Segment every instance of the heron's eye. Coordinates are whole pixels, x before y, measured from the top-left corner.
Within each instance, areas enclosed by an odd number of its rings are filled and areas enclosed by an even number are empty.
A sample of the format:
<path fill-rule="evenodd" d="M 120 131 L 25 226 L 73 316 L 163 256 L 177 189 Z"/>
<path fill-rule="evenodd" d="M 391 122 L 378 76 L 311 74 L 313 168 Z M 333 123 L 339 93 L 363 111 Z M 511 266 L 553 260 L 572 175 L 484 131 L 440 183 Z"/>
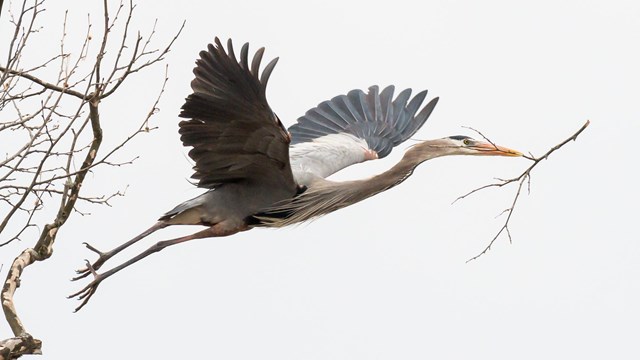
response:
<path fill-rule="evenodd" d="M 464 139 L 463 142 L 464 145 L 468 145 L 467 146 L 472 144 L 472 141 L 469 139 Z"/>

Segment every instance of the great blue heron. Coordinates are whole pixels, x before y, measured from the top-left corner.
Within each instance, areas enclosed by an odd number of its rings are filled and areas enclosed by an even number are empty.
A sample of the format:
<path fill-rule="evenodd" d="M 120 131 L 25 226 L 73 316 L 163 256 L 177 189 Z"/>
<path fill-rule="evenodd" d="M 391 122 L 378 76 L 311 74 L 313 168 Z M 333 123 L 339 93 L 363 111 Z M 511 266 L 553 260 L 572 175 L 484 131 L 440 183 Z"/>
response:
<path fill-rule="evenodd" d="M 428 92 L 423 90 L 410 100 L 411 89 L 403 90 L 393 99 L 394 86 L 387 87 L 380 92 L 377 86 L 370 87 L 367 93 L 355 90 L 322 103 L 310 110 L 287 130 L 267 102 L 265 93 L 267 82 L 278 59 L 270 61 L 260 75 L 259 70 L 264 48 L 257 50 L 250 64 L 248 60 L 248 44 L 243 45 L 238 62 L 230 39 L 226 51 L 217 37 L 206 51 L 201 51 L 194 70 L 195 78 L 191 84 L 193 92 L 186 99 L 179 117 L 190 119 L 178 123 L 183 145 L 193 147 L 188 153 L 195 163 L 193 177 L 199 187 L 207 189 L 204 194 L 180 204 L 162 216 L 155 225 L 127 242 L 108 252 L 101 252 L 88 244 L 84 244 L 99 255 L 98 260 L 78 272 L 77 280 L 93 274 L 94 280 L 74 295 L 82 301 L 76 311 L 84 306 L 104 279 L 151 254 L 172 245 L 200 238 L 227 236 L 256 227 L 280 227 L 308 220 L 353 204 L 397 185 L 407 179 L 421 162 L 437 157 L 451 155 L 522 156 L 519 152 L 465 136 L 456 136 L 419 142 L 411 147 L 397 164 L 382 174 L 363 180 L 339 182 L 329 181 L 326 177 L 350 165 L 387 156 L 393 147 L 407 140 L 425 123 L 439 99 L 434 98 L 418 112 Z M 207 228 L 187 236 L 159 242 L 133 258 L 101 274 L 95 272 L 111 257 L 157 230 L 172 225 L 203 225 Z"/>

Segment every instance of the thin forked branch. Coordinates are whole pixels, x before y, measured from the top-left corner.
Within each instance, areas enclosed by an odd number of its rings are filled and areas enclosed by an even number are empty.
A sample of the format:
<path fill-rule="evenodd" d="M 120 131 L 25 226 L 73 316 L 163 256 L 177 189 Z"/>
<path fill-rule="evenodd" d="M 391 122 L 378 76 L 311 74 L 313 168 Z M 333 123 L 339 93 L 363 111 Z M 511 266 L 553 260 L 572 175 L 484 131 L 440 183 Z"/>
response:
<path fill-rule="evenodd" d="M 564 146 L 571 141 L 575 141 L 580 134 L 589 126 L 590 122 L 588 119 L 583 126 L 572 135 L 563 141 L 549 149 L 544 155 L 538 157 L 524 155 L 522 156 L 534 162 L 530 166 L 517 176 L 509 179 L 498 179 L 498 182 L 485 185 L 477 188 L 455 199 L 454 203 L 482 190 L 495 187 L 502 187 L 514 183 L 518 183 L 517 189 L 510 207 L 503 211 L 501 214 L 507 214 L 506 218 L 502 226 L 496 234 L 481 252 L 467 260 L 467 262 L 477 259 L 488 252 L 501 234 L 506 233 L 510 243 L 512 239 L 509 227 L 509 223 L 511 219 L 525 183 L 527 183 L 527 189 L 530 189 L 531 172 L 540 162 L 547 159 L 550 155 Z M 493 144 L 489 139 L 477 130 L 472 129 L 489 142 Z"/>

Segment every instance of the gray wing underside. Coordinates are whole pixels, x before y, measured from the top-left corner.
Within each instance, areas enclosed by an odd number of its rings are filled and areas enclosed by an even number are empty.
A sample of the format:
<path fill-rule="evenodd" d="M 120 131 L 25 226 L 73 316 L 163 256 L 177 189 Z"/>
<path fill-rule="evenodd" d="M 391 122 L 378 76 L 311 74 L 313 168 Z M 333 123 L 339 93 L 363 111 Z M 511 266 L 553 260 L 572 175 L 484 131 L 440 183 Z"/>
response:
<path fill-rule="evenodd" d="M 366 95 L 362 90 L 352 90 L 348 94 L 337 96 L 330 100 L 323 102 L 316 107 L 310 110 L 288 129 L 292 137 L 291 145 L 310 142 L 327 135 L 344 133 L 352 135 L 365 141 L 370 149 L 376 151 L 380 159 L 387 156 L 393 148 L 413 136 L 427 120 L 437 103 L 438 98 L 434 98 L 418 112 L 427 94 L 426 90 L 418 93 L 410 101 L 411 89 L 402 90 L 393 100 L 395 86 L 388 86 L 380 92 L 378 86 L 370 86 Z"/>

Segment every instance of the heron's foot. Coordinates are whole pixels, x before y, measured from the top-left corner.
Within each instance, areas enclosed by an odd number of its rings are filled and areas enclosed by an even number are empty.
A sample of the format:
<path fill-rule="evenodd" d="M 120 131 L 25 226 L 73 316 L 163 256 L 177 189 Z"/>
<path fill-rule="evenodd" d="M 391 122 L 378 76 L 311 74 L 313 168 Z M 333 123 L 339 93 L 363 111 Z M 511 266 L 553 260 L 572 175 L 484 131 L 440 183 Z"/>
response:
<path fill-rule="evenodd" d="M 106 277 L 101 274 L 98 274 L 95 269 L 88 260 L 85 260 L 87 265 L 88 273 L 92 274 L 95 278 L 90 283 L 79 291 L 75 293 L 68 296 L 69 299 L 77 297 L 78 300 L 81 300 L 81 304 L 73 311 L 76 312 L 85 306 L 90 299 L 95 293 L 99 285 Z M 82 278 L 80 277 L 72 279 L 75 280 Z"/>
<path fill-rule="evenodd" d="M 91 251 L 99 255 L 99 258 L 92 264 L 87 263 L 87 267 L 75 271 L 79 275 L 73 278 L 72 277 L 72 281 L 76 281 L 84 278 L 91 274 L 95 275 L 95 271 L 99 269 L 104 263 L 114 255 L 112 252 L 107 252 L 105 253 L 100 251 L 91 245 L 85 242 L 82 243 Z"/>

